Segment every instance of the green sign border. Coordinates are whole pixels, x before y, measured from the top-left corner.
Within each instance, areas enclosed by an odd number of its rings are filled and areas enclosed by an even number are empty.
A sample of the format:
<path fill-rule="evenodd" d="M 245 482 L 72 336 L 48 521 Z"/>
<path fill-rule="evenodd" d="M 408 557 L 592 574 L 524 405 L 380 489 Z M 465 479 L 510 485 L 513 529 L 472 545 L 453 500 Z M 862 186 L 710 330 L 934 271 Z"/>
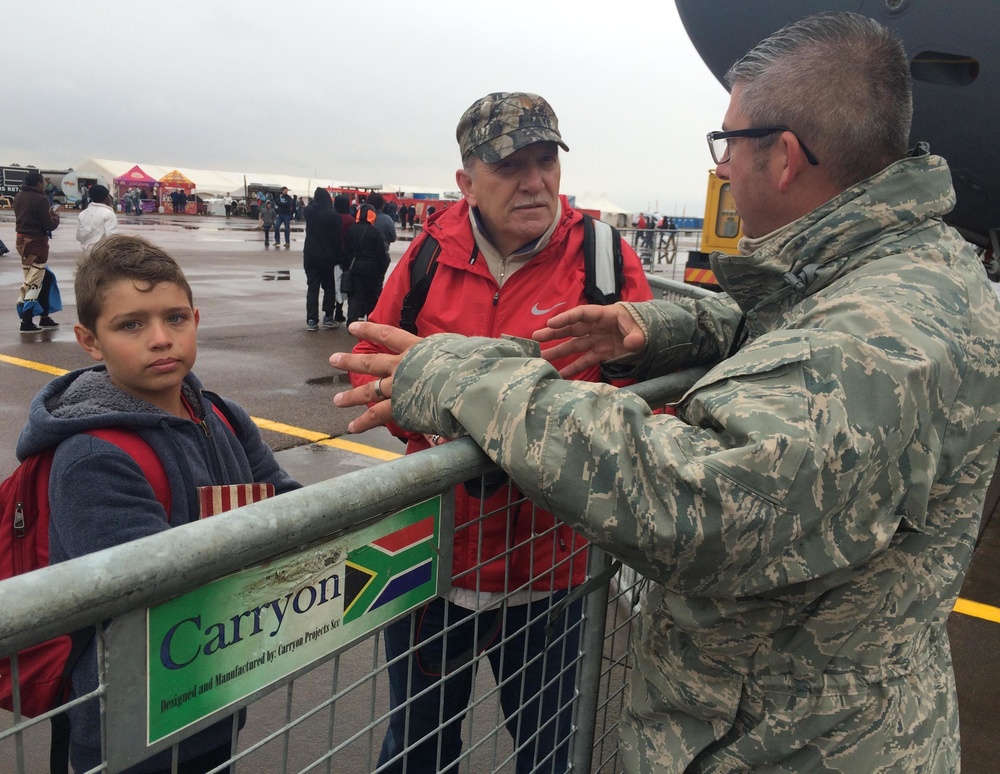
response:
<path fill-rule="evenodd" d="M 441 497 L 402 510 L 365 529 L 313 549 L 225 577 L 147 610 L 147 682 L 146 745 L 160 741 L 315 663 L 438 595 Z"/>

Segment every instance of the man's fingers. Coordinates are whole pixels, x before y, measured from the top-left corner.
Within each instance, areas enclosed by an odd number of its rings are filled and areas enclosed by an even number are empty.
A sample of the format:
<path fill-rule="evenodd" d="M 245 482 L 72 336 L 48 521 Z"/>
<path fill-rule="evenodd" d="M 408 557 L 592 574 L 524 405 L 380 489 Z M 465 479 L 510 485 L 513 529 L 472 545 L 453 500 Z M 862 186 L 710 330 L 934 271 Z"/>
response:
<path fill-rule="evenodd" d="M 551 328 L 563 328 L 569 325 L 579 322 L 585 322 L 589 323 L 600 319 L 605 313 L 608 307 L 593 304 L 580 306 L 555 315 L 547 321 L 547 325 Z"/>
<path fill-rule="evenodd" d="M 420 337 L 398 328 L 389 325 L 366 322 L 354 322 L 349 327 L 349 332 L 358 338 L 380 344 L 397 353 L 404 353 L 421 339 Z"/>
<path fill-rule="evenodd" d="M 352 389 L 337 393 L 333 397 L 334 404 L 339 407 L 349 407 L 389 401 L 392 394 L 392 377 L 384 376 L 365 383 Z"/>
<path fill-rule="evenodd" d="M 348 431 L 352 433 L 359 433 L 370 429 L 388 424 L 392 419 L 392 411 L 390 401 L 386 400 L 374 405 L 348 425 Z"/>
<path fill-rule="evenodd" d="M 550 341 L 569 337 L 576 338 L 586 337 L 596 330 L 596 326 L 591 322 L 578 321 L 558 328 L 549 327 L 537 330 L 532 334 L 532 338 L 540 342 Z"/>
<path fill-rule="evenodd" d="M 593 354 L 585 354 L 570 363 L 559 371 L 561 377 L 565 379 L 570 378 L 583 371 L 602 362 L 600 358 Z"/>
<path fill-rule="evenodd" d="M 532 334 L 532 338 L 541 342 L 570 337 L 579 337 L 588 335 L 599 329 L 617 325 L 618 304 L 610 306 L 589 305 L 578 307 L 550 318 L 547 322 L 547 327 L 536 331 Z"/>
<path fill-rule="evenodd" d="M 589 338 L 572 338 L 553 346 L 542 350 L 542 357 L 550 362 L 568 356 L 578 353 L 590 351 L 592 346 Z"/>
<path fill-rule="evenodd" d="M 373 392 L 373 382 L 359 387 L 334 394 L 333 399 L 334 405 L 338 407 L 350 407 L 367 405 L 373 401 L 367 396 Z"/>
<path fill-rule="evenodd" d="M 350 372 L 380 376 L 390 376 L 394 371 L 400 359 L 400 355 L 380 353 L 335 353 L 329 357 L 330 364 L 339 369 Z"/>

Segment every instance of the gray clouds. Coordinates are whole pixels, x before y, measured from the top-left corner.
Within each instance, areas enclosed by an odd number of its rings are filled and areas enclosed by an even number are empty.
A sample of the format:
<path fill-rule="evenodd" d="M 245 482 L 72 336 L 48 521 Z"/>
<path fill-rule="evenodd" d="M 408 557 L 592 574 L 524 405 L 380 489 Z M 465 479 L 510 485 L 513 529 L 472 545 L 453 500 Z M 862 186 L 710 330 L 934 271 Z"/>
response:
<path fill-rule="evenodd" d="M 0 161 L 63 169 L 91 157 L 220 170 L 255 170 L 373 184 L 391 182 L 454 189 L 454 171 L 459 165 L 454 129 L 459 116 L 472 101 L 493 90 L 522 90 L 540 93 L 554 106 L 570 151 L 564 160 L 562 190 L 576 195 L 605 193 L 625 208 L 700 215 L 710 160 L 703 135 L 720 125 L 729 97 L 691 47 L 672 3 L 641 0 L 591 6 L 574 2 L 509 2 L 499 5 L 451 0 L 421 4 L 402 2 L 189 2 L 98 4 L 56 0 L 48 3 L 4 3 L 0 9 L 9 72 L 0 85 L 4 129 L 0 141 Z"/>

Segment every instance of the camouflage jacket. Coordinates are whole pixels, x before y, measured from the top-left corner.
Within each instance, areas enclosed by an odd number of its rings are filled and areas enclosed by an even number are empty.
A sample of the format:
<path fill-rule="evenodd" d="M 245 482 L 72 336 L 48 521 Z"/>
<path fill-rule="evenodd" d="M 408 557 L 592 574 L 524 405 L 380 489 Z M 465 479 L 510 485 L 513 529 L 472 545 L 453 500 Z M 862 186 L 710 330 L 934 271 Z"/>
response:
<path fill-rule="evenodd" d="M 986 489 L 1000 443 L 1000 306 L 973 251 L 939 218 L 955 204 L 947 164 L 925 153 L 892 165 L 781 231 L 751 255 L 712 257 L 725 295 L 684 305 L 656 301 L 632 306 L 647 330 L 649 346 L 634 375 L 644 377 L 699 363 L 715 366 L 679 401 L 677 417 L 653 415 L 637 397 L 604 385 L 565 382 L 523 342 L 434 336 L 406 355 L 393 382 L 394 417 L 405 427 L 454 436 L 467 432 L 536 501 L 651 579 L 633 645 L 630 703 L 621 731 L 628 770 L 673 772 L 796 771 L 958 771 L 958 711 L 945 626 L 971 556 Z M 724 360 L 742 312 L 749 318 L 750 339 L 735 355 Z"/>

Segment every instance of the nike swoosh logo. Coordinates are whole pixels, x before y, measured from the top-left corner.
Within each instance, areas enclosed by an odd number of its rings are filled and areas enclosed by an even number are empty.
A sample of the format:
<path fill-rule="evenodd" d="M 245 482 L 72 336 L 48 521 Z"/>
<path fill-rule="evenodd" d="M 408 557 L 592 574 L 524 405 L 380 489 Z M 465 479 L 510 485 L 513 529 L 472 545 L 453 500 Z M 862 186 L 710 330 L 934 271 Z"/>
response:
<path fill-rule="evenodd" d="M 558 307 L 565 304 L 567 302 L 560 302 L 555 305 L 547 309 L 540 309 L 537 303 L 532 307 L 531 312 L 533 315 L 537 316 L 546 314 L 552 311 Z"/>

